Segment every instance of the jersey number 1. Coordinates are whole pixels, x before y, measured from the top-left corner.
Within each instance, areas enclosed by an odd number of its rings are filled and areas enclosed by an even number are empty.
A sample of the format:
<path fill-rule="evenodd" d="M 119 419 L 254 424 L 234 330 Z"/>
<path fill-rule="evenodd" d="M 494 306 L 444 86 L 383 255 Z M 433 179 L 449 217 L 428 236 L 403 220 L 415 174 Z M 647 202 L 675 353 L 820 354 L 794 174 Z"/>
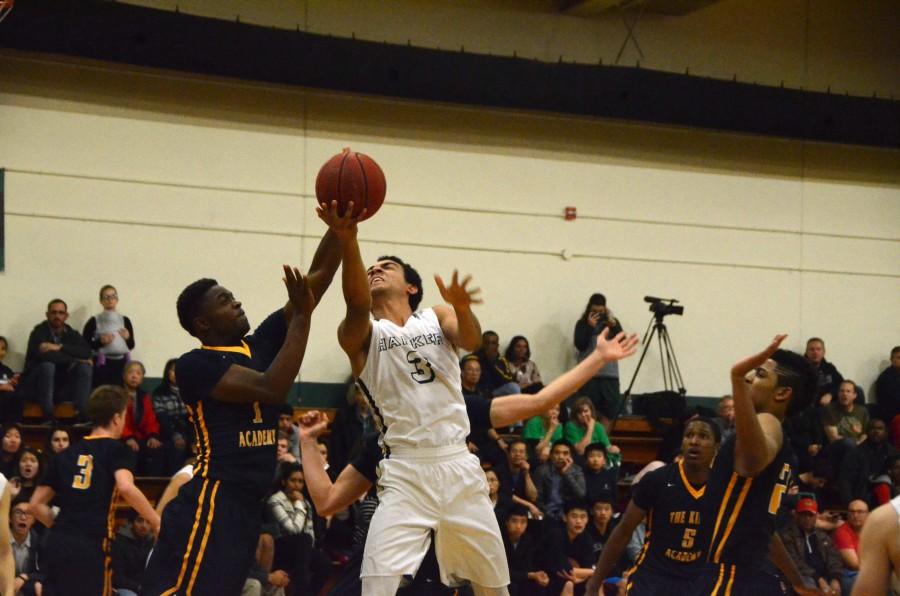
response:
<path fill-rule="evenodd" d="M 85 490 L 89 488 L 91 484 L 91 479 L 93 464 L 93 460 L 92 455 L 81 454 L 78 459 L 77 462 L 80 472 L 75 475 L 71 486 L 76 489 Z"/>

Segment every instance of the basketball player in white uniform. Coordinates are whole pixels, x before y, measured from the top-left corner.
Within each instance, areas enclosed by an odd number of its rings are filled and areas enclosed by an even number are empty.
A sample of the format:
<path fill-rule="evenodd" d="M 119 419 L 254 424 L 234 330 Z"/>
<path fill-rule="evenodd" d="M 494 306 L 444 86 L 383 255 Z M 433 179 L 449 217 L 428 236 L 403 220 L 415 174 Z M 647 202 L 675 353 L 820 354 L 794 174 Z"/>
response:
<path fill-rule="evenodd" d="M 394 596 L 404 575 L 414 575 L 426 552 L 432 530 L 443 584 L 454 586 L 468 580 L 477 595 L 508 595 L 509 572 L 498 524 L 489 500 L 485 478 L 477 458 L 465 448 L 469 425 L 461 389 L 457 349 L 475 350 L 481 342 L 481 328 L 471 308 L 479 290 L 467 290 L 468 278 L 459 283 L 456 271 L 448 288 L 437 275 L 435 279 L 443 297 L 449 304 L 416 311 L 422 296 L 421 277 L 397 257 L 382 257 L 366 271 L 356 238 L 356 220 L 338 216 L 336 203 L 316 211 L 340 240 L 343 262 L 342 277 L 346 314 L 338 330 L 339 343 L 350 359 L 352 371 L 382 425 L 385 456 L 379 467 L 379 506 L 371 522 L 362 563 L 362 593 L 371 596 Z"/>
<path fill-rule="evenodd" d="M 895 594 L 900 593 L 900 537 L 900 495 L 889 502 L 875 509 L 867 518 L 860 539 L 859 556 L 860 564 L 859 573 L 852 591 L 853 596 L 879 596 L 891 593 Z"/>

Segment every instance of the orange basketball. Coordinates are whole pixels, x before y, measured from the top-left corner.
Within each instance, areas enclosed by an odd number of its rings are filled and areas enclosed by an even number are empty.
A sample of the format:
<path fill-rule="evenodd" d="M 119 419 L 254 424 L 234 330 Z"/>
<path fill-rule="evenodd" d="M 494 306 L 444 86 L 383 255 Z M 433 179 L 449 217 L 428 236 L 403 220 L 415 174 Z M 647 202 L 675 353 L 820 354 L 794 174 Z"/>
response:
<path fill-rule="evenodd" d="M 382 205 L 386 192 L 386 181 L 383 172 L 377 163 L 369 156 L 344 148 L 342 152 L 329 159 L 321 168 L 317 175 L 315 187 L 316 196 L 319 203 L 330 205 L 332 201 L 337 201 L 339 214 L 343 215 L 346 211 L 347 206 L 351 200 L 354 204 L 353 216 L 358 216 L 365 208 L 367 211 L 364 219 L 371 217 Z"/>

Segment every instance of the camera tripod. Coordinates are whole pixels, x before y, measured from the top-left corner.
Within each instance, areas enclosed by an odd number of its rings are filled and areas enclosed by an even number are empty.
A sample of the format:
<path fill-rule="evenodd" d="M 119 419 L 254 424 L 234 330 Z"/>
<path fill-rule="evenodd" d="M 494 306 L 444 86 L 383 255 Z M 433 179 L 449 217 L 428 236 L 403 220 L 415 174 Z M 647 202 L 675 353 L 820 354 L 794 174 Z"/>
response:
<path fill-rule="evenodd" d="M 681 373 L 667 327 L 663 321 L 665 314 L 654 313 L 642 339 L 643 350 L 629 384 L 622 396 L 621 402 L 615 416 L 611 422 L 610 432 L 612 432 L 616 422 L 621 415 L 627 402 L 631 397 L 631 392 L 651 344 L 655 335 L 659 347 L 661 367 L 666 391 L 677 391 L 682 397 L 686 394 Z"/>

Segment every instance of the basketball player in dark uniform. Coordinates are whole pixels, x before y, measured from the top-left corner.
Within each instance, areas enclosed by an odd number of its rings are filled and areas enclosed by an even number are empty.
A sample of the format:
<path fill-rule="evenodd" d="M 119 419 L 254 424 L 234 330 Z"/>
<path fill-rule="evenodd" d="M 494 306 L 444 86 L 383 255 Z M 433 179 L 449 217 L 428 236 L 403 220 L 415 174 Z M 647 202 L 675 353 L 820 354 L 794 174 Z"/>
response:
<path fill-rule="evenodd" d="M 707 596 L 754 596 L 782 593 L 780 581 L 763 569 L 775 528 L 775 518 L 792 474 L 789 443 L 783 439 L 781 424 L 785 417 L 802 410 L 812 401 L 816 385 L 815 377 L 808 363 L 801 355 L 778 348 L 786 336 L 778 335 L 766 349 L 735 364 L 731 372 L 731 377 L 735 411 L 735 435 L 724 443 L 714 463 L 707 486 L 706 506 L 701 515 L 703 527 L 709 538 L 706 553 L 706 565 L 689 593 Z M 795 583 L 794 589 L 801 593 L 810 593 L 801 585 Z"/>
<path fill-rule="evenodd" d="M 256 550 L 265 497 L 270 488 L 276 455 L 278 417 L 302 362 L 308 338 L 311 312 L 330 283 L 338 264 L 340 252 L 333 244 L 334 238 L 330 232 L 322 239 L 306 279 L 294 268 L 284 266 L 284 281 L 290 298 L 286 306 L 268 316 L 249 337 L 249 324 L 239 301 L 213 279 L 201 279 L 189 285 L 178 298 L 177 307 L 180 324 L 203 345 L 179 358 L 176 368 L 181 394 L 193 423 L 198 454 L 193 476 L 165 508 L 159 539 L 148 564 L 141 593 L 146 596 L 181 594 L 228 595 L 240 593 Z"/>
<path fill-rule="evenodd" d="M 134 484 L 134 453 L 119 440 L 125 424 L 128 397 L 121 388 L 105 385 L 97 388 L 89 398 L 87 411 L 93 426 L 92 432 L 82 440 L 56 455 L 50 462 L 44 475 L 30 500 L 29 507 L 38 520 L 51 528 L 42 553 L 42 565 L 47 570 L 42 593 L 48 596 L 66 595 L 105 596 L 112 594 L 110 548 L 115 535 L 115 512 L 119 494 L 158 532 L 159 517 L 143 494 Z M 55 521 L 47 504 L 54 498 L 61 509 Z"/>
<path fill-rule="evenodd" d="M 645 475 L 634 488 L 634 495 L 623 516 L 604 548 L 597 563 L 594 574 L 586 586 L 586 595 L 596 596 L 604 579 L 609 576 L 620 558 L 634 530 L 643 520 L 647 520 L 646 541 L 633 568 L 629 572 L 626 588 L 626 594 L 641 596 L 670 594 L 685 590 L 691 586 L 705 560 L 705 549 L 708 538 L 700 532 L 702 504 L 711 464 L 717 452 L 721 436 L 720 426 L 709 420 L 700 418 L 689 421 L 683 433 L 681 462 L 669 464 Z"/>

